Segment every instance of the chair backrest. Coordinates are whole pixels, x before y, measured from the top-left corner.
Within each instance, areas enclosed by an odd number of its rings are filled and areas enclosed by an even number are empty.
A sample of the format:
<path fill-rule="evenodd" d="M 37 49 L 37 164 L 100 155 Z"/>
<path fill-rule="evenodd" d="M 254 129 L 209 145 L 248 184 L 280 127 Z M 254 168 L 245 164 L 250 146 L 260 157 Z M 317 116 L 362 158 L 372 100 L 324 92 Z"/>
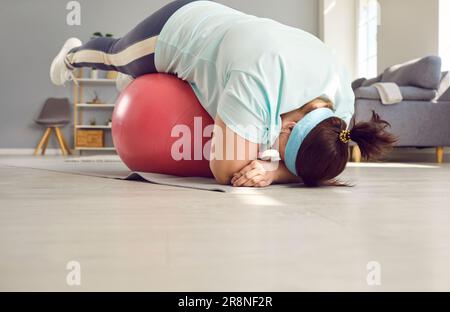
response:
<path fill-rule="evenodd" d="M 41 111 L 37 119 L 44 119 L 49 120 L 53 119 L 59 121 L 63 120 L 69 122 L 70 120 L 70 101 L 66 98 L 49 98 L 45 102 Z"/>

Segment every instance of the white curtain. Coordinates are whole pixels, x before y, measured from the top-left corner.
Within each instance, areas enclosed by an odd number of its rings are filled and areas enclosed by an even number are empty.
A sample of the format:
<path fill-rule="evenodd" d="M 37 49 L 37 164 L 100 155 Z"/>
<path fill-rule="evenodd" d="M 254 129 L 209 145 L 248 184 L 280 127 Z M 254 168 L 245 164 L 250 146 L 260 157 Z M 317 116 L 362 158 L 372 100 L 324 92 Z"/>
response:
<path fill-rule="evenodd" d="M 359 0 L 358 7 L 357 21 L 358 49 L 358 62 L 357 69 L 359 78 L 360 77 L 372 78 L 377 76 L 378 43 L 377 42 L 378 27 L 380 23 L 380 8 L 377 0 Z"/>

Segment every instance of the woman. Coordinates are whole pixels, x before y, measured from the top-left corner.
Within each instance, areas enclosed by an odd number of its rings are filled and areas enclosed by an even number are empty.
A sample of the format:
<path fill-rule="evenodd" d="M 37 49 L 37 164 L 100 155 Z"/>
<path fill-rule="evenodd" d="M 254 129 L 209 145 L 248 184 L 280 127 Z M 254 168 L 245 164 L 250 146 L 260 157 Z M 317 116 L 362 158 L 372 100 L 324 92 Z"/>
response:
<path fill-rule="evenodd" d="M 263 187 L 275 183 L 288 183 L 301 181 L 310 186 L 317 186 L 331 181 L 343 171 L 348 160 L 348 144 L 351 139 L 361 147 L 363 157 L 372 159 L 378 157 L 394 143 L 394 138 L 384 130 L 389 126 L 375 114 L 371 122 L 358 124 L 350 131 L 346 129 L 354 113 L 354 98 L 349 79 L 332 54 L 320 40 L 304 31 L 283 25 L 272 20 L 251 16 L 211 1 L 177 0 L 167 5 L 146 19 L 122 39 L 97 38 L 83 44 L 78 39 L 70 38 L 52 63 L 50 74 L 53 84 L 62 85 L 71 78 L 72 69 L 83 67 L 93 67 L 104 70 L 115 70 L 134 78 L 151 73 L 169 73 L 189 82 L 204 108 L 215 119 L 216 129 L 213 138 L 213 149 L 210 163 L 211 169 L 218 182 L 236 186 Z M 273 150 L 279 151 L 280 161 L 273 163 L 258 160 L 258 156 L 274 158 Z M 242 142 L 246 151 L 244 157 L 238 156 L 236 142 Z M 218 135 L 218 131 L 232 135 Z"/>

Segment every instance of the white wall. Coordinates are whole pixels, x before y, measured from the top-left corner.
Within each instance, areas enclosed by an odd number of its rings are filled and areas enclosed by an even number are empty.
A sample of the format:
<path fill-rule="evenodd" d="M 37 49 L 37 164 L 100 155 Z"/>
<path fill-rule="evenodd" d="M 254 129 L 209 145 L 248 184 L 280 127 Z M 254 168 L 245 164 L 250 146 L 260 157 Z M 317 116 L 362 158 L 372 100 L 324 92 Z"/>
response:
<path fill-rule="evenodd" d="M 432 54 L 439 55 L 439 0 L 379 0 L 381 8 L 381 23 L 378 34 L 378 70 L 380 72 L 389 66 Z M 447 29 L 447 35 L 450 33 Z"/>
<path fill-rule="evenodd" d="M 439 13 L 440 17 L 439 20 L 439 54 L 443 60 L 442 69 L 444 71 L 450 71 L 450 0 L 439 0 Z"/>
<path fill-rule="evenodd" d="M 40 138 L 42 129 L 33 124 L 33 119 L 39 111 L 45 99 L 49 97 L 71 97 L 71 88 L 56 87 L 51 84 L 48 74 L 51 60 L 67 37 L 75 36 L 87 40 L 94 31 L 110 32 L 117 36 L 123 35 L 144 18 L 172 0 L 79 0 L 82 7 L 82 26 L 66 26 L 66 5 L 69 0 L 42 0 L 38 1 L 24 0 L 1 0 L 0 17 L 0 40 L 1 44 L 0 71 L 0 148 L 33 148 Z M 318 0 L 217 0 L 220 2 L 250 14 L 272 18 L 292 26 L 298 27 L 317 35 L 318 21 Z M 65 127 L 64 132 L 67 139 L 71 141 L 73 127 Z M 57 147 L 56 142 L 52 142 L 50 147 Z"/>
<path fill-rule="evenodd" d="M 357 50 L 356 42 L 357 34 L 356 20 L 357 8 L 357 0 L 321 0 L 319 7 L 319 33 L 320 37 L 329 47 L 333 49 L 340 60 L 346 67 L 353 78 L 356 78 Z"/>
<path fill-rule="evenodd" d="M 216 1 L 237 9 L 243 12 L 261 17 L 267 17 L 278 21 L 287 25 L 300 28 L 315 35 L 318 35 L 318 19 L 317 15 L 318 7 L 318 0 L 280 0 L 276 1 L 272 0 L 214 0 Z"/>
<path fill-rule="evenodd" d="M 450 70 L 450 0 L 378 0 L 380 4 L 380 25 L 378 31 L 378 71 L 381 72 L 389 66 L 429 55 L 440 55 L 443 60 L 443 70 Z M 357 73 L 357 18 L 358 0 L 319 0 L 319 36 L 327 45 L 331 47 L 346 66 L 354 78 Z"/>

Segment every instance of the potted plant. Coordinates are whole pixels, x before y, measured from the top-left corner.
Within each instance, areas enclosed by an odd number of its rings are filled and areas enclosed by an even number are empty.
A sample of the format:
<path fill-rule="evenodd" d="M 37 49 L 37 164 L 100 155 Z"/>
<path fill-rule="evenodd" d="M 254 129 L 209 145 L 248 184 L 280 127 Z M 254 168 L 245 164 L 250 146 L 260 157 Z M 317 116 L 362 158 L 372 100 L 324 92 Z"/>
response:
<path fill-rule="evenodd" d="M 88 101 L 87 104 L 104 104 L 104 103 L 99 97 L 97 92 L 95 91 L 93 92 L 93 96 L 92 100 Z"/>

